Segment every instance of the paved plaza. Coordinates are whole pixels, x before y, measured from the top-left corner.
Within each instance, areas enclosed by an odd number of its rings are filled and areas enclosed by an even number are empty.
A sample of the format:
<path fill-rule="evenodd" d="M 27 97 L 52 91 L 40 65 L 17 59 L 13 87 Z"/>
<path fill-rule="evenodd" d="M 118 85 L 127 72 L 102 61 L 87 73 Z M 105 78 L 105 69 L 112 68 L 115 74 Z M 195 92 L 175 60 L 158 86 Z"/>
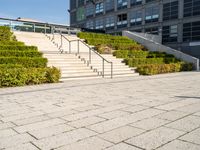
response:
<path fill-rule="evenodd" d="M 113 79 L 98 79 L 79 81 L 68 81 L 64 83 L 13 88 L 0 89 L 0 150 L 4 149 L 9 150 L 53 150 L 51 149 L 60 150 L 200 150 L 200 72 L 190 72 L 188 73 L 180 73 L 152 76 L 144 76 Z"/>

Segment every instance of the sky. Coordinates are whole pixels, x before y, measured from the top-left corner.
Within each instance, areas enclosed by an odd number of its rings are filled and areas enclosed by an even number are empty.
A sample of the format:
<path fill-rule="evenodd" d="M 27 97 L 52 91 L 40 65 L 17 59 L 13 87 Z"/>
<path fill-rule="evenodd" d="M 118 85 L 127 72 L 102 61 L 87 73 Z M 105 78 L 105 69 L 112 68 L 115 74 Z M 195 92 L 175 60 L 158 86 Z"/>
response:
<path fill-rule="evenodd" d="M 0 0 L 0 17 L 15 19 L 19 18 L 17 17 L 26 18 L 30 18 L 36 20 L 45 22 L 52 23 L 62 24 L 69 25 L 69 15 L 68 11 L 69 7 L 69 0 Z"/>

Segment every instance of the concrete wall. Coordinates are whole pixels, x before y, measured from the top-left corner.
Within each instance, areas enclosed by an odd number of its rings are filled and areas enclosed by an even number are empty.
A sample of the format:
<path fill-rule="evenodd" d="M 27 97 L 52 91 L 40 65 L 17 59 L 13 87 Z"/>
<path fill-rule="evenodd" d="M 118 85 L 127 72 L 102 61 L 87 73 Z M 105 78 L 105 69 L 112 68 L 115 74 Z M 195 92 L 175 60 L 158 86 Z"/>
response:
<path fill-rule="evenodd" d="M 123 36 L 126 36 L 132 39 L 134 39 L 134 40 L 148 48 L 151 52 L 152 51 L 167 52 L 166 53 L 174 55 L 175 57 L 182 60 L 193 64 L 195 68 L 194 69 L 198 71 L 199 71 L 199 59 L 198 59 L 194 57 L 177 50 L 171 48 L 160 44 L 154 41 L 148 39 L 134 32 L 127 31 L 123 31 Z"/>

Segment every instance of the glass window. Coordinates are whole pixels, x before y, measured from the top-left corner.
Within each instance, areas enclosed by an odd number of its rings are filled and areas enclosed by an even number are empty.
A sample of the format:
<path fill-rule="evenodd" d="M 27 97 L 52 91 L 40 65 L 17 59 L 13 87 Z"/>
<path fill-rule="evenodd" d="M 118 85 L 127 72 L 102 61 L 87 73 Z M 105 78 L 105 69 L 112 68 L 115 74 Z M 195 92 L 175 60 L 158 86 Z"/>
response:
<path fill-rule="evenodd" d="M 141 25 L 142 23 L 142 11 L 140 10 L 136 11 L 132 11 L 130 14 L 130 25 L 132 26 L 137 25 Z"/>
<path fill-rule="evenodd" d="M 146 8 L 145 13 L 145 22 L 147 23 L 154 22 L 158 22 L 159 18 L 159 9 L 158 5 L 154 5 L 156 6 L 153 6 Z"/>
<path fill-rule="evenodd" d="M 200 41 L 200 21 L 196 21 L 198 22 L 187 23 L 183 24 L 183 41 L 186 42 Z"/>
<path fill-rule="evenodd" d="M 106 18 L 106 29 L 114 29 L 115 23 L 115 17 L 113 16 L 109 16 L 107 17 Z"/>
<path fill-rule="evenodd" d="M 81 7 L 77 9 L 77 21 L 81 21 L 85 19 L 85 11 L 84 7 Z"/>
<path fill-rule="evenodd" d="M 146 0 L 146 3 L 148 3 L 156 0 Z"/>
<path fill-rule="evenodd" d="M 122 9 L 127 8 L 128 2 L 127 0 L 117 0 L 117 7 L 118 9 Z"/>
<path fill-rule="evenodd" d="M 106 12 L 114 11 L 114 0 L 106 0 L 105 3 Z"/>
<path fill-rule="evenodd" d="M 78 5 L 79 7 L 84 5 L 84 0 L 78 0 Z"/>
<path fill-rule="evenodd" d="M 195 16 L 200 15 L 200 0 L 184 0 L 184 17 Z"/>
<path fill-rule="evenodd" d="M 103 29 L 104 27 L 104 19 L 102 18 L 98 18 L 100 19 L 96 19 L 95 28 L 96 29 Z"/>
<path fill-rule="evenodd" d="M 70 8 L 71 10 L 76 8 L 76 1 L 72 0 L 70 2 Z"/>
<path fill-rule="evenodd" d="M 162 42 L 164 43 L 177 42 L 178 32 L 178 30 L 177 27 L 178 29 L 177 25 L 172 25 L 170 26 L 163 26 L 162 33 Z"/>
<path fill-rule="evenodd" d="M 117 17 L 117 27 L 119 28 L 123 27 L 127 27 L 127 22 L 128 24 L 127 19 L 127 14 L 119 14 Z"/>
<path fill-rule="evenodd" d="M 145 32 L 149 34 L 153 34 L 158 35 L 158 27 L 150 27 L 152 28 L 147 28 L 146 27 Z"/>
<path fill-rule="evenodd" d="M 90 29 L 94 29 L 94 23 L 91 19 L 90 21 L 87 21 L 86 26 L 86 28 Z"/>
<path fill-rule="evenodd" d="M 104 10 L 104 6 L 102 2 L 97 4 L 96 5 L 96 10 L 95 8 L 96 14 L 102 14 Z"/>
<path fill-rule="evenodd" d="M 173 2 L 167 3 L 163 5 L 163 20 L 167 20 L 176 19 L 178 18 L 178 1 Z"/>
<path fill-rule="evenodd" d="M 131 5 L 132 6 L 138 5 L 142 4 L 142 0 L 132 0 L 130 1 Z"/>
<path fill-rule="evenodd" d="M 92 4 L 90 4 L 86 6 L 86 16 L 87 18 L 92 17 L 93 17 L 94 11 L 94 5 Z"/>

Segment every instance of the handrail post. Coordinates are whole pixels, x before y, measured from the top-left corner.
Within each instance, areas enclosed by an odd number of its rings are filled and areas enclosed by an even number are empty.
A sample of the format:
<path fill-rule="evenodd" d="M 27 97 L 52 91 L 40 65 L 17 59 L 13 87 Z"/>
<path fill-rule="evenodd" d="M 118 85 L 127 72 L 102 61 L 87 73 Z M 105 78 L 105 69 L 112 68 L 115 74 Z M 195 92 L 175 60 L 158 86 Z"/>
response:
<path fill-rule="evenodd" d="M 77 44 L 78 48 L 78 55 L 80 51 L 80 44 L 79 46 L 80 43 L 78 39 L 78 46 Z"/>
<path fill-rule="evenodd" d="M 35 24 L 33 24 L 33 29 L 35 33 Z"/>
<path fill-rule="evenodd" d="M 64 46 L 63 45 L 63 38 L 61 34 L 61 43 L 60 47 Z"/>
<path fill-rule="evenodd" d="M 46 33 L 46 23 L 45 25 L 45 35 Z"/>
<path fill-rule="evenodd" d="M 91 65 L 91 47 L 89 50 L 89 62 Z"/>
<path fill-rule="evenodd" d="M 71 53 L 71 41 L 69 41 L 69 53 Z"/>
<path fill-rule="evenodd" d="M 111 62 L 111 80 L 113 77 L 113 62 Z"/>
<path fill-rule="evenodd" d="M 105 70 L 104 65 L 104 59 L 101 60 L 103 60 L 102 67 L 102 76 L 104 79 L 104 75 L 105 71 L 104 68 Z"/>

